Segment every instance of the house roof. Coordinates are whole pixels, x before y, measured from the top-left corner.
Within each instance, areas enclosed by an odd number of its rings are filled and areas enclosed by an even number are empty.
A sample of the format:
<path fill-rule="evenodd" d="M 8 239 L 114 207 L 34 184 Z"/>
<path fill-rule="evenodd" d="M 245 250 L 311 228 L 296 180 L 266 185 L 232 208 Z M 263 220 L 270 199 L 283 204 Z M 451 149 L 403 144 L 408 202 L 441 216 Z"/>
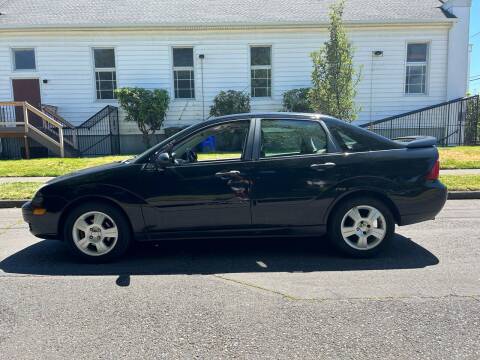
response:
<path fill-rule="evenodd" d="M 166 0 L 0 0 L 0 28 L 38 28 L 61 27 L 67 28 L 88 27 L 228 27 L 271 26 L 314 26 L 328 23 L 329 7 L 336 1 L 334 0 Z M 344 18 L 346 23 L 403 23 L 407 22 L 418 23 L 449 21 L 452 15 L 442 9 L 443 1 L 437 0 L 346 0 Z"/>

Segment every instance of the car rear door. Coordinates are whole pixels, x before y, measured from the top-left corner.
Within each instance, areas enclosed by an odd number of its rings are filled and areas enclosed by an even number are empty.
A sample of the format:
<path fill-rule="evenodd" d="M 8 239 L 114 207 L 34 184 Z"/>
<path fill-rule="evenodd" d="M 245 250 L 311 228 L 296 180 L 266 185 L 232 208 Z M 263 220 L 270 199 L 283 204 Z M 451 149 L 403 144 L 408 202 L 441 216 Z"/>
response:
<path fill-rule="evenodd" d="M 336 195 L 336 186 L 341 178 L 337 166 L 338 160 L 344 155 L 332 151 L 332 144 L 322 123 L 315 120 L 279 119 L 257 119 L 254 155 L 256 159 L 253 178 L 252 207 L 253 224 L 259 228 L 273 228 L 323 226 L 324 214 Z"/>

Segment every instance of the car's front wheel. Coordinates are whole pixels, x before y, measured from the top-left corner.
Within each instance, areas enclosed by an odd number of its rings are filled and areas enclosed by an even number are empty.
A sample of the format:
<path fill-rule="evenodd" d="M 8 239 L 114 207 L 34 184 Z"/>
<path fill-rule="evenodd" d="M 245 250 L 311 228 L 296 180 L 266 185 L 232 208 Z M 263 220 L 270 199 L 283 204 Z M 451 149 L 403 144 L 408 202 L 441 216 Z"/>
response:
<path fill-rule="evenodd" d="M 94 262 L 103 262 L 112 260 L 119 257 L 125 253 L 128 248 L 131 236 L 128 221 L 122 213 L 115 207 L 105 203 L 95 202 L 83 204 L 73 209 L 68 215 L 65 222 L 64 233 L 64 238 L 69 248 L 73 254 L 87 261 Z"/>
<path fill-rule="evenodd" d="M 337 249 L 351 256 L 358 257 L 368 257 L 375 254 L 388 244 L 394 234 L 395 226 L 395 222 L 391 212 L 385 204 L 377 199 L 364 197 L 347 200 L 338 205 L 329 220 L 328 229 L 329 239 Z"/>

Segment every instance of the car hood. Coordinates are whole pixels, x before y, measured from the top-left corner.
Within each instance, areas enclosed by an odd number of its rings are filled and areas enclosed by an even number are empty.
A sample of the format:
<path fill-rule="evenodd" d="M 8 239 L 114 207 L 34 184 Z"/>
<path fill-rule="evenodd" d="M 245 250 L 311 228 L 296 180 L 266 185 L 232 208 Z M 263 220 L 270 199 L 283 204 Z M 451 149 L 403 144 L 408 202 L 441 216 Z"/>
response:
<path fill-rule="evenodd" d="M 65 175 L 59 176 L 47 182 L 46 184 L 53 184 L 61 182 L 68 180 L 75 180 L 75 179 L 92 177 L 92 179 L 99 179 L 98 175 L 106 174 L 113 170 L 119 169 L 128 166 L 128 162 L 115 162 L 106 164 L 84 169 L 73 172 Z"/>

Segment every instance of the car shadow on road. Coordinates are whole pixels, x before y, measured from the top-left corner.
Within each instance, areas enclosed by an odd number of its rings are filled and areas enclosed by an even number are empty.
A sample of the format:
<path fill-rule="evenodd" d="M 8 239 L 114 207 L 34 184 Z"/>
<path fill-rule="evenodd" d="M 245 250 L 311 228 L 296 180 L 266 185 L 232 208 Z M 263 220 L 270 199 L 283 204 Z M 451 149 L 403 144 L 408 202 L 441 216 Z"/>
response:
<path fill-rule="evenodd" d="M 0 269 L 6 273 L 45 275 L 119 275 L 118 286 L 128 286 L 129 275 L 213 274 L 226 273 L 345 271 L 404 269 L 421 268 L 438 264 L 439 260 L 433 254 L 410 239 L 397 234 L 391 245 L 376 257 L 368 259 L 353 259 L 340 256 L 322 241 L 304 238 L 294 239 L 229 239 L 174 241 L 136 245 L 127 256 L 114 263 L 100 264 L 85 264 L 78 261 L 68 253 L 65 245 L 61 242 L 45 240 L 28 247 L 12 255 L 0 262 Z"/>

